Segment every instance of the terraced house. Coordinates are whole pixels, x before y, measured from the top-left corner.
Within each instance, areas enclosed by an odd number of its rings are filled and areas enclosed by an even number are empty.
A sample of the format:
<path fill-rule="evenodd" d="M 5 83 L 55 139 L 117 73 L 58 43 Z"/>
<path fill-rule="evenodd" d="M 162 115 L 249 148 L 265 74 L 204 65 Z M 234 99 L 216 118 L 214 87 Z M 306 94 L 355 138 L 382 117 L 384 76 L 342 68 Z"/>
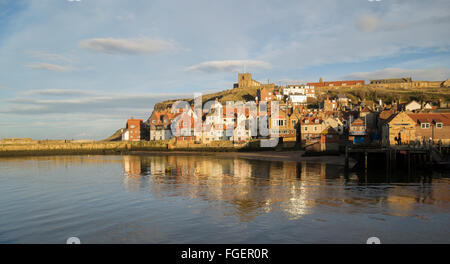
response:
<path fill-rule="evenodd" d="M 413 142 L 423 142 L 421 143 L 429 142 L 446 144 L 450 144 L 450 113 L 414 113 L 400 112 L 387 120 L 383 128 L 382 136 L 383 144 L 388 145 L 394 145 L 399 143 L 395 139 L 401 137 L 401 144 L 407 144 Z"/>
<path fill-rule="evenodd" d="M 314 116 L 309 116 L 311 117 L 306 117 L 301 120 L 301 139 L 304 140 L 308 141 L 315 140 L 320 140 L 321 133 L 325 128 L 322 119 L 318 117 Z"/>

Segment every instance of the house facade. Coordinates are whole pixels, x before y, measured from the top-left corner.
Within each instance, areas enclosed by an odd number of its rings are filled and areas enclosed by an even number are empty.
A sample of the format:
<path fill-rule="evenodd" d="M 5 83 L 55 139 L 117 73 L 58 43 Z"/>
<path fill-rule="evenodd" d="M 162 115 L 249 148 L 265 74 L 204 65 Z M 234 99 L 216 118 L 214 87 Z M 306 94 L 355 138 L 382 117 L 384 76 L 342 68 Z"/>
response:
<path fill-rule="evenodd" d="M 126 127 L 122 135 L 122 140 L 134 142 L 144 140 L 146 139 L 146 131 L 144 123 L 142 119 L 128 119 L 127 122 Z"/>
<path fill-rule="evenodd" d="M 387 120 L 386 120 L 385 124 L 382 129 L 382 145 L 395 145 L 399 143 L 404 144 L 416 140 L 416 122 L 409 115 L 404 112 L 399 113 L 392 116 Z M 402 139 L 399 141 L 398 139 Z"/>

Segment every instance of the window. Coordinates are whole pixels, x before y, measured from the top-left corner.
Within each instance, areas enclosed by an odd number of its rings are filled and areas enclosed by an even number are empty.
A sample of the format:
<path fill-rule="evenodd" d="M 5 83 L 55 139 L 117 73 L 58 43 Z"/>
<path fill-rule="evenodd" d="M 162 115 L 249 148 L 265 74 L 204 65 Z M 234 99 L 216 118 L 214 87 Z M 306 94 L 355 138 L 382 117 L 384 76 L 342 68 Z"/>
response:
<path fill-rule="evenodd" d="M 307 127 L 305 125 L 304 131 L 307 131 Z"/>
<path fill-rule="evenodd" d="M 422 123 L 421 126 L 422 129 L 428 129 L 430 126 L 430 124 L 428 123 Z"/>

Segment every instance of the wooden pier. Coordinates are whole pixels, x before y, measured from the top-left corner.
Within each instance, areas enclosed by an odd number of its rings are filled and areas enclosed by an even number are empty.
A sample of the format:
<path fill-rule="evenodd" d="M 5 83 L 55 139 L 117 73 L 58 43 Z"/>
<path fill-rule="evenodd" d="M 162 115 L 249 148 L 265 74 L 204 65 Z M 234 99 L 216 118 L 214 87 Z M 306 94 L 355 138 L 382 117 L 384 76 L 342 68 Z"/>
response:
<path fill-rule="evenodd" d="M 351 156 L 357 159 L 360 167 L 366 171 L 371 166 L 377 166 L 378 170 L 383 162 L 387 173 L 401 169 L 407 171 L 409 176 L 416 168 L 430 169 L 434 166 L 448 165 L 448 146 L 433 146 L 429 145 L 425 146 L 412 146 L 406 145 L 383 147 L 379 146 L 347 145 L 345 149 L 345 171 L 349 172 L 349 157 Z M 377 164 L 369 164 L 369 160 L 375 160 Z"/>

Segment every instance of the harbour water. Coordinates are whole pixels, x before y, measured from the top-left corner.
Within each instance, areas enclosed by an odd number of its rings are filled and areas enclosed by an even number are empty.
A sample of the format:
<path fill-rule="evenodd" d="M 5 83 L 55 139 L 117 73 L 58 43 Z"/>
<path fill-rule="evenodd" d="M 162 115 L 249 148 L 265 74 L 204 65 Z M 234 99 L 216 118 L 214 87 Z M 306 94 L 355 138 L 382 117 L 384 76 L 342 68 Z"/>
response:
<path fill-rule="evenodd" d="M 277 162 L 215 157 L 203 155 L 152 155 L 104 156 L 100 155 L 0 158 L 0 243 L 65 243 L 68 237 L 79 237 L 82 243 L 365 243 L 368 237 L 377 236 L 384 243 L 450 243 L 450 176 L 448 172 L 417 172 L 413 176 L 387 175 L 372 170 L 364 175 L 351 174 L 345 177 L 343 167 L 318 163 Z"/>

